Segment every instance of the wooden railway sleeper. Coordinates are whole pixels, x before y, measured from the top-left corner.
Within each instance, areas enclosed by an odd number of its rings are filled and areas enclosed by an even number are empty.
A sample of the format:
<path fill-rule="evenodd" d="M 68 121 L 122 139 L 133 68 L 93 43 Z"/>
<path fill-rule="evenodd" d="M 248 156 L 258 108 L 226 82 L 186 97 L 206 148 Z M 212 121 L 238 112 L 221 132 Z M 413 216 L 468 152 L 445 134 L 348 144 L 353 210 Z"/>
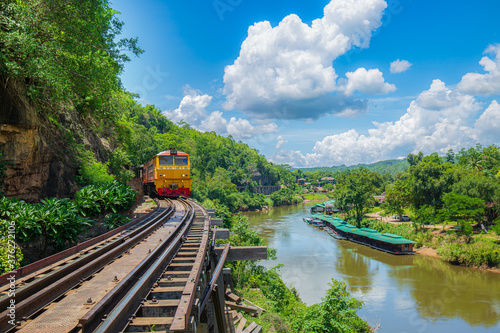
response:
<path fill-rule="evenodd" d="M 188 231 L 188 239 L 194 235 L 199 236 L 196 249 L 193 243 L 184 242 L 167 268 L 155 284 L 141 306 L 136 312 L 134 317 L 127 327 L 127 332 L 150 331 L 153 326 L 155 330 L 169 330 L 174 331 L 179 328 L 184 331 L 188 327 L 194 328 L 195 324 L 194 318 L 198 317 L 197 309 L 201 291 L 200 285 L 207 281 L 204 272 L 207 264 L 205 254 L 209 236 L 207 227 L 200 228 L 198 226 Z"/>
<path fill-rule="evenodd" d="M 139 301 L 147 296 L 152 285 L 157 284 L 164 269 L 167 264 L 182 245 L 182 238 L 189 230 L 190 226 L 194 219 L 195 215 L 194 210 L 188 207 L 186 202 L 186 210 L 189 210 L 190 219 L 182 228 L 182 230 L 169 245 L 165 251 L 161 254 L 138 281 L 108 315 L 101 325 L 97 328 L 95 332 L 117 332 L 123 329 L 128 317 L 130 322 L 145 321 L 137 317 L 141 308 L 141 303 L 147 301 Z M 159 322 L 153 323 L 157 329 L 171 323 L 171 317 L 163 317 Z M 154 301 L 151 297 L 150 301 Z"/>

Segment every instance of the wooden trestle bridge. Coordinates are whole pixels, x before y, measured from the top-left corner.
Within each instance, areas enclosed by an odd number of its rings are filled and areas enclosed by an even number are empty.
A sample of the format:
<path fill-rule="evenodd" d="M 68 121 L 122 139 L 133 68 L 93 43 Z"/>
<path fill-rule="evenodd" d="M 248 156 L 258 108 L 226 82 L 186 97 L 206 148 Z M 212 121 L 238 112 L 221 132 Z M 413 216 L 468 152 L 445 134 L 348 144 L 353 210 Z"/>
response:
<path fill-rule="evenodd" d="M 151 332 L 235 332 L 234 318 L 242 318 L 233 311 L 228 312 L 225 299 L 226 292 L 224 262 L 230 260 L 255 260 L 267 258 L 267 247 L 231 247 L 230 243 L 216 244 L 215 239 L 229 239 L 229 230 L 221 228 L 222 220 L 214 218 L 215 210 L 208 210 L 192 200 L 161 200 L 154 211 L 121 227 L 62 252 L 1 276 L 0 283 L 0 332 Z M 256 332 L 260 329 L 254 324 L 244 329 L 244 324 L 235 330 L 247 332 Z"/>

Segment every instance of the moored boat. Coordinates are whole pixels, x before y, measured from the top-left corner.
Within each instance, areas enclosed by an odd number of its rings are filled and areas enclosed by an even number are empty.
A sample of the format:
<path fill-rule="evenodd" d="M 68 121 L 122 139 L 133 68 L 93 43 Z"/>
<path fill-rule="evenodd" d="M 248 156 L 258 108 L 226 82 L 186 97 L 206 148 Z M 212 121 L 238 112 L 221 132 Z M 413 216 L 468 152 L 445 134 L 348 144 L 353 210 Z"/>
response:
<path fill-rule="evenodd" d="M 367 228 L 358 228 L 339 218 L 317 213 L 312 216 L 313 219 L 318 219 L 323 221 L 326 230 L 331 229 L 332 233 L 334 233 L 345 239 L 383 251 L 393 254 L 414 254 L 413 247 L 416 242 L 412 240 L 406 239 L 398 235 L 390 233 L 381 233 L 373 229 Z"/>
<path fill-rule="evenodd" d="M 314 225 L 318 227 L 323 227 L 324 225 L 324 221 L 320 220 L 322 219 L 312 218 L 303 218 L 304 222 Z"/>

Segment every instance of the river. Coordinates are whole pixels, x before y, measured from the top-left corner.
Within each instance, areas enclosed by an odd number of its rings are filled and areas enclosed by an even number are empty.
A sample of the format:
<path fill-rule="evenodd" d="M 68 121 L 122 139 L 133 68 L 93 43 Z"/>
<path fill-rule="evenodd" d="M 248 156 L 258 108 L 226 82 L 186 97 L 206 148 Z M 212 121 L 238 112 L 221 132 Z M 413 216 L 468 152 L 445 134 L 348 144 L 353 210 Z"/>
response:
<path fill-rule="evenodd" d="M 328 287 L 331 278 L 346 282 L 351 295 L 365 303 L 364 308 L 357 313 L 372 326 L 380 325 L 382 332 L 454 333 L 469 332 L 500 332 L 500 274 L 468 268 L 454 266 L 437 259 L 418 255 L 398 256 L 389 254 L 347 241 L 334 239 L 325 232 L 304 222 L 301 218 L 310 216 L 309 210 L 313 203 L 294 206 L 278 207 L 266 212 L 248 212 L 250 226 L 266 239 L 269 247 L 276 248 L 278 260 L 261 262 L 268 268 L 281 264 L 285 265 L 280 270 L 283 280 L 297 289 L 303 301 L 310 305 L 321 301 Z"/>

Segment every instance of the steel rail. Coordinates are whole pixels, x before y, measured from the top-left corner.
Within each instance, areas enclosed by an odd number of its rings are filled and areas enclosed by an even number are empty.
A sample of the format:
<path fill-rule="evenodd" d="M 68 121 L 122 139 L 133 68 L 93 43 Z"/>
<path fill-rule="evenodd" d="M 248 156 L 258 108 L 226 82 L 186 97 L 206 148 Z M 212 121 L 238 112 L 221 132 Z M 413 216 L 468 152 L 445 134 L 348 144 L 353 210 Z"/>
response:
<path fill-rule="evenodd" d="M 204 221 L 202 237 L 196 258 L 181 297 L 179 304 L 176 310 L 172 324 L 170 327 L 170 331 L 185 331 L 189 325 L 189 321 L 196 296 L 196 289 L 202 272 L 208 246 L 209 242 L 210 224 L 210 220 L 208 217 L 208 213 L 204 212 Z M 191 201 L 193 205 L 197 206 L 199 210 L 203 212 L 204 208 L 198 203 Z"/>
<path fill-rule="evenodd" d="M 199 314 L 203 311 L 210 297 L 211 293 L 214 289 L 218 279 L 223 269 L 224 264 L 228 255 L 230 248 L 230 243 L 226 243 L 219 259 L 216 267 L 212 275 L 212 277 L 209 283 L 204 291 L 201 303 L 199 309 Z"/>
<path fill-rule="evenodd" d="M 191 205 L 181 200 L 188 206 L 188 211 L 189 218 L 185 220 L 182 229 L 170 243 L 167 248 L 155 261 L 125 296 L 107 316 L 102 323 L 94 332 L 98 333 L 113 332 L 118 332 L 124 328 L 133 316 L 132 313 L 138 308 L 153 284 L 158 278 L 173 257 L 175 253 L 182 243 L 185 236 L 189 230 L 191 225 L 194 220 L 194 211 Z"/>
<path fill-rule="evenodd" d="M 50 273 L 43 277 L 16 291 L 16 317 L 20 318 L 29 316 L 36 312 L 41 308 L 69 290 L 91 275 L 121 254 L 135 245 L 164 223 L 164 219 L 170 217 L 174 210 L 174 206 L 170 204 L 168 208 L 149 222 L 140 227 L 95 251 L 61 268 Z M 8 311 L 3 311 L 0 315 L 0 332 L 4 332 L 9 326 L 7 323 L 9 319 L 8 315 Z M 0 302 L 0 308 L 7 308 L 6 303 L 10 301 L 8 297 L 4 297 Z"/>
<path fill-rule="evenodd" d="M 159 214 L 160 204 L 154 210 L 140 217 L 133 220 L 126 224 L 111 230 L 105 233 L 78 244 L 66 250 L 57 253 L 22 267 L 15 270 L 16 273 L 10 272 L 0 275 L 0 292 L 2 292 L 9 289 L 7 278 L 15 275 L 17 281 L 30 280 L 34 277 L 30 277 L 33 273 L 48 272 L 52 271 L 54 266 L 60 265 L 65 260 L 70 260 L 81 253 L 94 250 L 104 241 L 111 238 L 120 232 L 125 233 L 129 232 L 142 225 L 150 220 Z"/>
<path fill-rule="evenodd" d="M 176 225 L 175 229 L 169 233 L 169 235 L 145 258 L 129 273 L 102 299 L 88 312 L 81 318 L 79 320 L 83 333 L 89 332 L 93 332 L 102 321 L 102 318 L 113 309 L 116 305 L 128 292 L 132 287 L 147 270 L 155 259 L 160 256 L 167 246 L 179 232 L 189 214 L 188 210 L 186 208 L 186 213 L 180 223 Z"/>

